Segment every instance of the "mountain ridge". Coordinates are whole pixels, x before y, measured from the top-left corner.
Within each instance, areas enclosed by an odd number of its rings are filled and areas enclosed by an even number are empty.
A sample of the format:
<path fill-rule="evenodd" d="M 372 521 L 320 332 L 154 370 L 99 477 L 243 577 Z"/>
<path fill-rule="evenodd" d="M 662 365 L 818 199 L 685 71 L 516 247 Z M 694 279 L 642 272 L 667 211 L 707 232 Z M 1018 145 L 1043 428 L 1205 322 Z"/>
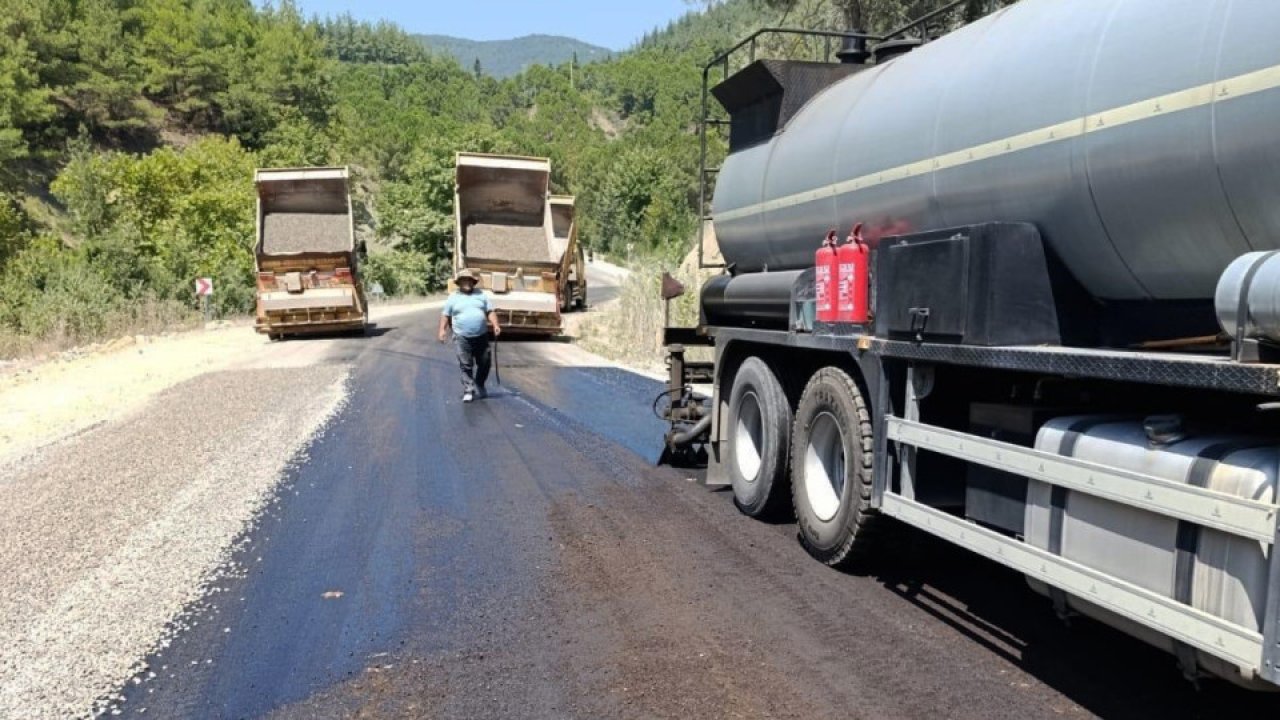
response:
<path fill-rule="evenodd" d="M 612 50 L 567 36 L 540 34 L 531 34 L 511 39 L 480 41 L 446 35 L 428 34 L 414 34 L 412 38 L 428 49 L 452 55 L 464 67 L 470 69 L 478 58 L 483 73 L 499 78 L 506 78 L 517 74 L 531 65 L 557 65 L 570 61 L 576 53 L 579 63 L 583 64 L 605 59 L 615 54 Z"/>

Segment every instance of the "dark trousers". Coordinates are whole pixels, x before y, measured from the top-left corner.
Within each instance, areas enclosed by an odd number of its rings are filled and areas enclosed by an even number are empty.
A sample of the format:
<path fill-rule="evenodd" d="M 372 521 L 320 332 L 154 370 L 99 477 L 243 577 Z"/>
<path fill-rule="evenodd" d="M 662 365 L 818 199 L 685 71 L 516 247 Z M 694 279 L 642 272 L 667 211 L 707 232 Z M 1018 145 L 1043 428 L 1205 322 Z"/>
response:
<path fill-rule="evenodd" d="M 459 365 L 462 372 L 462 383 L 464 392 L 474 392 L 479 388 L 483 388 L 489 374 L 491 365 L 491 346 L 489 336 L 485 335 L 471 337 L 455 334 L 454 339 Z"/>

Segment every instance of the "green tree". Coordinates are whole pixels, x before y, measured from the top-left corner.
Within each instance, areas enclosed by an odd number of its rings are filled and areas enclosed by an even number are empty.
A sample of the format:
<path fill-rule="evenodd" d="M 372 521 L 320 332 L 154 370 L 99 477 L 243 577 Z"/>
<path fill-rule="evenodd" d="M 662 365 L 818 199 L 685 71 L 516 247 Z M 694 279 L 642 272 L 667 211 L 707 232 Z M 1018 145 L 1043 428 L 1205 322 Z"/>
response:
<path fill-rule="evenodd" d="M 135 60 L 140 51 L 140 13 L 131 0 L 86 0 L 78 5 L 78 16 L 69 24 L 68 31 L 73 40 L 71 59 L 64 63 L 68 69 L 65 84 L 59 93 L 69 112 L 70 120 L 85 127 L 97 136 L 110 138 L 144 131 L 161 118 L 162 113 L 143 96 L 143 71 Z"/>
<path fill-rule="evenodd" d="M 29 220 L 12 197 L 0 192 L 0 271 L 4 268 L 8 260 L 24 249 L 30 240 L 32 228 Z"/>
<path fill-rule="evenodd" d="M 644 251 L 657 251 L 673 245 L 682 246 L 697 227 L 688 196 L 688 188 L 680 179 L 681 174 L 675 160 L 653 147 L 635 147 L 623 152 L 604 168 L 597 188 L 583 200 L 587 214 L 584 224 L 593 246 L 618 251 L 629 248 Z"/>
<path fill-rule="evenodd" d="M 12 0 L 0 16 L 0 167 L 9 177 L 10 162 L 29 155 L 31 138 L 38 133 L 39 126 L 55 117 L 56 109 L 51 100 L 51 89 L 41 81 L 39 70 L 42 64 L 37 45 L 48 34 L 43 22 L 41 0 Z"/>
<path fill-rule="evenodd" d="M 251 307 L 255 197 L 250 180 L 257 161 L 234 140 L 210 137 L 180 151 L 165 148 L 145 156 L 81 151 L 52 185 L 53 192 L 68 207 L 85 256 L 124 297 L 154 296 L 194 304 L 189 285 L 194 276 L 211 276 L 218 280 L 219 294 L 215 299 L 222 311 L 244 311 Z"/>

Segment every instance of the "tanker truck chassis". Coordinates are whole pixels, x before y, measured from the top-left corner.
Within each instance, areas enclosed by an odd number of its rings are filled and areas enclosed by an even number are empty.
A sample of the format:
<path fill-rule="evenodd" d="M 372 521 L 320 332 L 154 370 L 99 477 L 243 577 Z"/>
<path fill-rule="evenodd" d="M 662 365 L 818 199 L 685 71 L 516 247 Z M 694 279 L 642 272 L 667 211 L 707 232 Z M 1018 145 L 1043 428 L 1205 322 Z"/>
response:
<path fill-rule="evenodd" d="M 879 339 L 858 331 L 843 335 L 704 326 L 697 337 L 677 330 L 668 334 L 671 364 L 679 374 L 671 386 L 673 429 L 667 438 L 676 454 L 697 443 L 710 457 L 708 485 L 733 485 L 736 505 L 749 516 L 778 516 L 792 502 L 805 547 L 819 560 L 835 566 L 854 566 L 871 553 L 891 551 L 880 532 L 887 516 L 1007 566 L 1048 587 L 1053 608 L 1062 616 L 1079 611 L 1123 627 L 1127 622 L 1157 632 L 1156 643 L 1174 651 L 1187 675 L 1215 674 L 1251 686 L 1279 682 L 1280 642 L 1280 569 L 1271 550 L 1280 532 L 1273 493 L 1259 500 L 1004 440 L 998 432 L 975 433 L 956 417 L 977 386 L 986 386 L 982 397 L 1022 394 L 1012 403 L 983 403 L 1009 414 L 1053 412 L 1035 399 L 1116 393 L 1106 404 L 1074 403 L 1066 418 L 1123 415 L 1126 409 L 1147 407 L 1165 410 L 1216 402 L 1261 422 L 1258 406 L 1280 401 L 1280 366 L 1171 354 L 1069 350 L 1038 347 L 988 348 Z M 1165 593 L 1063 554 L 1064 511 L 1079 494 L 1165 520 L 1173 526 L 1172 592 Z M 1261 559 L 1262 623 L 1234 623 L 1190 605 L 1196 561 L 1195 534 L 1206 530 L 1269 549 Z M 1025 520 L 1026 484 L 1052 486 L 1048 524 L 1052 539 L 1041 548 L 1028 542 Z M 1245 451 L 1257 443 L 1220 437 L 1219 430 L 1200 449 L 1207 464 L 1223 444 Z M 716 351 L 711 366 L 682 362 L 687 348 L 710 342 Z M 705 379 L 714 382 L 711 404 L 704 407 L 688 389 Z M 1157 438 L 1162 417 L 1153 412 L 1138 419 Z M 1159 397 L 1181 391 L 1191 403 L 1160 402 Z M 1023 478 L 1022 498 L 1009 490 L 1011 477 Z M 990 506 L 1023 504 L 1011 514 Z M 1091 560 L 1101 549 L 1079 553 Z M 702 421 L 706 432 L 689 430 Z"/>
<path fill-rule="evenodd" d="M 930 62 L 946 65 L 952 37 L 998 38 L 1003 23 L 1021 35 L 1062 26 L 1061 3 L 1026 1 L 905 54 L 903 41 L 850 34 L 856 67 L 754 60 L 711 91 L 729 113 L 730 150 L 710 212 L 728 268 L 702 286 L 698 327 L 667 329 L 666 460 L 708 462 L 707 485 L 732 487 L 734 502 L 747 517 L 795 516 L 802 545 L 820 562 L 846 568 L 891 550 L 902 525 L 921 530 L 1021 573 L 1058 616 L 1085 615 L 1170 652 L 1188 678 L 1217 677 L 1251 689 L 1276 690 L 1280 683 L 1280 518 L 1276 489 L 1280 468 L 1280 302 L 1280 233 L 1249 221 L 1201 235 L 1202 252 L 1184 259 L 1173 223 L 1222 211 L 1216 202 L 1113 205 L 1099 198 L 1092 218 L 1064 220 L 1055 207 L 1000 200 L 1023 191 L 980 178 L 986 173 L 1021 184 L 1004 152 L 1034 151 L 1059 139 L 1018 143 L 988 136 L 972 147 L 1002 145 L 981 158 L 937 143 L 906 163 L 879 146 L 870 150 L 896 178 L 828 164 L 807 181 L 789 161 L 844 143 L 856 120 L 833 119 L 833 102 L 851 87 L 926 76 Z M 1224 94 L 1252 77 L 1255 111 L 1280 110 L 1280 50 L 1271 58 L 1251 57 L 1242 72 L 1191 91 L 1222 118 L 1231 111 Z M 1130 133 L 1145 122 L 1131 107 L 1170 109 L 1168 88 L 1125 104 L 1127 132 L 1106 138 L 1118 158 L 1148 154 L 1158 182 L 1177 183 L 1176 147 Z M 872 231 L 850 243 L 868 247 L 862 301 L 840 266 L 823 275 L 823 231 L 865 222 Z M 1280 8 L 1256 8 L 1247 19 L 1215 15 L 1212 21 L 1280 29 Z M 1267 213 L 1238 187 L 1222 189 L 1238 219 Z M 1144 14 L 1144 27 L 1112 27 L 1131 51 L 1158 30 Z M 958 169 L 970 174 L 962 211 L 950 212 L 950 175 Z M 1280 139 L 1257 118 L 1241 144 L 1274 147 Z M 1059 178 L 1058 200 L 1075 203 L 1073 182 L 1091 183 L 1068 169 Z M 1160 20 L 1173 23 L 1210 5 L 1187 0 Z M 1127 234 L 1120 215 L 1141 210 L 1150 224 Z M 1084 129 L 1057 151 L 1088 154 Z M 866 303 L 864 318 L 845 319 L 846 304 Z M 878 63 L 865 43 L 892 40 Z M 1181 122 L 1197 122 L 1195 102 L 1183 102 Z M 688 359 L 696 347 L 711 348 L 711 361 Z M 1085 117 L 1109 122 L 1120 117 L 1101 110 Z M 884 143 L 910 141 L 887 130 Z M 1213 154 L 1218 169 L 1240 170 Z M 1053 59 L 1042 43 L 1023 43 Z M 709 399 L 692 390 L 710 383 Z M 1258 171 L 1249 185 L 1272 180 Z M 1158 65 L 1158 48 L 1143 57 Z M 722 56 L 707 67 L 729 67 Z"/>

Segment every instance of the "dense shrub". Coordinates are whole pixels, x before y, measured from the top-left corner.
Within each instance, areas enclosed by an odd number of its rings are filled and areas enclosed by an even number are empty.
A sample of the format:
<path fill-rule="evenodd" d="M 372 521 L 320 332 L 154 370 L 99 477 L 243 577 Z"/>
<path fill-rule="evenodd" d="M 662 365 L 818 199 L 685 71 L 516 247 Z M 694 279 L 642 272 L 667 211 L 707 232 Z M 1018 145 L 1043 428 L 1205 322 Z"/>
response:
<path fill-rule="evenodd" d="M 395 250 L 390 252 L 373 254 L 368 257 L 361 270 L 364 284 L 367 292 L 374 284 L 380 284 L 385 294 L 389 296 L 412 295 L 421 296 L 440 290 L 443 286 L 440 269 L 434 265 L 431 256 L 410 250 Z"/>
<path fill-rule="evenodd" d="M 256 205 L 251 179 L 257 161 L 234 140 L 210 136 L 182 150 L 164 148 L 143 156 L 120 153 L 78 153 L 53 183 L 53 192 L 66 206 L 81 242 L 78 255 L 121 296 L 132 300 L 146 295 L 195 307 L 193 278 L 207 276 L 215 278 L 214 306 L 221 315 L 244 312 L 253 308 L 253 250 Z"/>

